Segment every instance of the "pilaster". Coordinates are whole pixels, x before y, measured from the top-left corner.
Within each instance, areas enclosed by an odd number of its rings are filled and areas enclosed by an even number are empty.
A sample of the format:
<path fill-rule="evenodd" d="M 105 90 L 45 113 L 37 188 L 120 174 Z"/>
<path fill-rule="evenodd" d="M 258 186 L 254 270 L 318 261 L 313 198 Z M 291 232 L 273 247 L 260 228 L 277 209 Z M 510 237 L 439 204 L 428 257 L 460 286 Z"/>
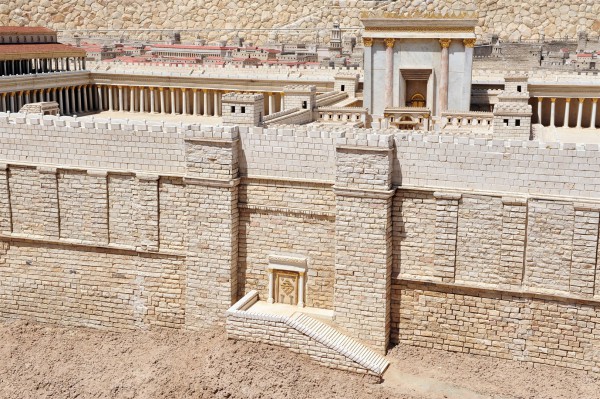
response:
<path fill-rule="evenodd" d="M 527 211 L 527 202 L 525 198 L 502 197 L 502 226 L 499 273 L 498 274 L 500 284 L 521 285 L 523 274 L 526 239 Z"/>
<path fill-rule="evenodd" d="M 0 164 L 0 233 L 8 233 L 12 231 L 11 224 L 11 216 L 9 195 L 8 178 L 8 168 L 6 164 Z"/>
<path fill-rule="evenodd" d="M 595 287 L 596 268 L 599 232 L 600 213 L 600 206 L 596 204 L 592 206 L 584 204 L 580 204 L 576 203 L 574 207 L 575 213 L 573 241 L 573 246 L 569 290 L 573 294 L 591 297 L 594 295 Z"/>
<path fill-rule="evenodd" d="M 198 329 L 214 324 L 223 324 L 225 311 L 237 298 L 238 210 L 238 190 L 239 176 L 238 165 L 239 139 L 237 127 L 225 127 L 210 131 L 194 132 L 185 140 L 187 169 L 185 178 L 187 206 L 187 252 L 186 267 L 187 273 L 186 286 L 186 326 L 191 329 Z"/>
<path fill-rule="evenodd" d="M 334 296 L 335 321 L 352 333 L 359 339 L 381 352 L 386 353 L 389 338 L 390 324 L 391 277 L 392 257 L 392 223 L 391 218 L 392 202 L 394 191 L 391 187 L 393 145 L 392 136 L 374 134 L 359 140 L 338 139 L 338 145 L 336 149 L 336 181 L 335 185 L 336 203 L 336 254 Z"/>
<path fill-rule="evenodd" d="M 435 228 L 436 234 L 434 248 L 434 253 L 435 257 L 434 262 L 434 278 L 446 282 L 454 282 L 455 278 L 457 230 L 458 226 L 458 214 L 459 202 L 462 196 L 456 193 L 435 192 L 434 196 L 436 200 L 436 217 Z"/>

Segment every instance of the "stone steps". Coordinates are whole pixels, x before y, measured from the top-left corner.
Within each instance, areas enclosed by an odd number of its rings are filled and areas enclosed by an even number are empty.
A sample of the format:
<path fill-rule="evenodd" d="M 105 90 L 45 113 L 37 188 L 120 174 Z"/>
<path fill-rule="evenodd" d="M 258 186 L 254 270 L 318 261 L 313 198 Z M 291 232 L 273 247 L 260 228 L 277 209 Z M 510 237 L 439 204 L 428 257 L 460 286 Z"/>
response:
<path fill-rule="evenodd" d="M 287 324 L 291 327 L 319 342 L 329 348 L 343 355 L 377 375 L 382 375 L 389 365 L 388 359 L 364 345 L 342 333 L 333 327 L 297 311 L 287 320 Z"/>

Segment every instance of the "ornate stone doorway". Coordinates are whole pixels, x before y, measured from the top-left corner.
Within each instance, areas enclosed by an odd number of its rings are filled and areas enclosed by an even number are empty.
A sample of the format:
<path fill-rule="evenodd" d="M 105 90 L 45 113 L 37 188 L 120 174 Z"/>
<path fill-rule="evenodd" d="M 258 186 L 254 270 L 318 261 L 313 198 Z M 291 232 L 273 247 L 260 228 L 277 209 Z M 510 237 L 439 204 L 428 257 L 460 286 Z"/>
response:
<path fill-rule="evenodd" d="M 275 289 L 274 302 L 292 305 L 298 305 L 298 287 L 299 273 L 283 271 L 275 271 Z"/>
<path fill-rule="evenodd" d="M 268 303 L 281 303 L 291 305 L 296 305 L 299 307 L 304 307 L 304 291 L 305 277 L 307 265 L 307 258 L 303 256 L 293 255 L 269 255 L 269 263 L 267 268 L 268 278 Z"/>

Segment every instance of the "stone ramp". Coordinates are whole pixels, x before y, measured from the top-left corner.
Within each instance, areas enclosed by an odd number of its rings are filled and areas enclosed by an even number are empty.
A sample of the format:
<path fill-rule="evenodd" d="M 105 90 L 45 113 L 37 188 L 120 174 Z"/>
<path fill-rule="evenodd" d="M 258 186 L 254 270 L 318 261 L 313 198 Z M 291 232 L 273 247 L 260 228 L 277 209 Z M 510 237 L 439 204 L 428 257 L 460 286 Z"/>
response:
<path fill-rule="evenodd" d="M 296 312 L 289 319 L 287 324 L 304 334 L 305 334 L 329 348 L 343 355 L 362 366 L 366 369 L 377 375 L 382 375 L 389 365 L 388 360 L 383 356 L 359 342 L 351 338 L 332 327 L 307 315 L 300 312 Z"/>
<path fill-rule="evenodd" d="M 386 358 L 368 347 L 338 330 L 334 324 L 317 320 L 300 310 L 293 310 L 277 307 L 277 304 L 258 306 L 258 293 L 254 289 L 243 297 L 226 312 L 226 330 L 229 338 L 280 346 L 288 349 L 293 352 L 308 355 L 311 359 L 328 367 L 381 377 L 388 367 L 389 363 Z"/>

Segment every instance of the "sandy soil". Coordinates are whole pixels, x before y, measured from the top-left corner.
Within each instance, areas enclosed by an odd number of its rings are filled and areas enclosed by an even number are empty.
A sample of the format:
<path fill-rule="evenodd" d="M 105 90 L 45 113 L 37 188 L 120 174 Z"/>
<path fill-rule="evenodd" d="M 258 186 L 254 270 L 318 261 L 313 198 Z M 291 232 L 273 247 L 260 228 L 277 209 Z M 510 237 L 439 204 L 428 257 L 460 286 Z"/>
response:
<path fill-rule="evenodd" d="M 163 331 L 116 333 L 84 328 L 70 328 L 44 325 L 20 321 L 0 322 L 0 398 L 286 398 L 411 399 L 487 397 L 512 398 L 600 398 L 600 380 L 586 374 L 549 367 L 531 368 L 518 363 L 405 347 L 395 347 L 389 356 L 394 363 L 383 384 L 373 384 L 372 379 L 318 366 L 305 357 L 293 354 L 282 348 L 227 340 L 222 328 L 205 332 Z"/>

